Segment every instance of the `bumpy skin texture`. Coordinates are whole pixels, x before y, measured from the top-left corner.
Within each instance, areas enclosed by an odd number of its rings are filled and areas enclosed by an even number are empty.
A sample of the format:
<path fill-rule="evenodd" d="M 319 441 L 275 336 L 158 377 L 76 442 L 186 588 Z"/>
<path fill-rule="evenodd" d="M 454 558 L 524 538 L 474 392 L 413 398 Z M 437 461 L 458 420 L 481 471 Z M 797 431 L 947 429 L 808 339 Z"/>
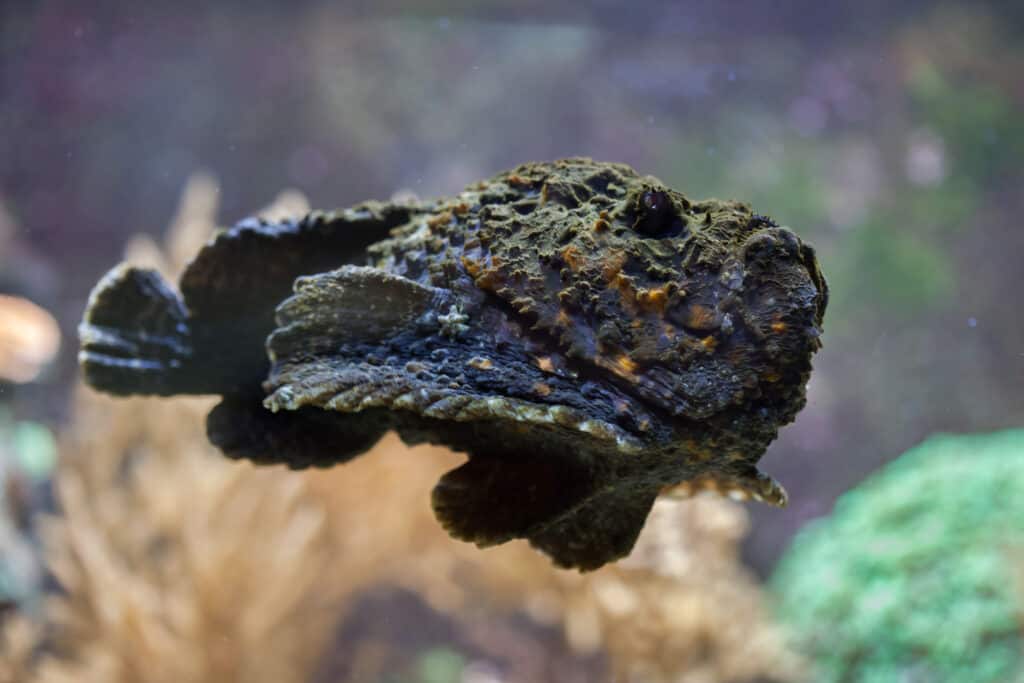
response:
<path fill-rule="evenodd" d="M 683 493 L 703 488 L 784 505 L 785 493 L 754 466 L 782 424 L 789 423 L 804 403 L 811 356 L 818 347 L 828 291 L 811 248 L 786 229 L 737 202 L 693 201 L 624 165 L 571 159 L 525 165 L 470 187 L 458 197 L 417 205 L 374 204 L 279 225 L 247 222 L 223 233 L 201 252 L 182 278 L 183 302 L 152 273 L 120 266 L 96 288 L 83 324 L 82 366 L 89 382 L 114 393 L 220 393 L 226 397 L 208 419 L 210 438 L 230 456 L 301 467 L 337 463 L 363 452 L 389 428 L 409 442 L 441 443 L 470 455 L 468 463 L 441 478 L 432 498 L 438 518 L 453 536 L 485 546 L 525 537 L 563 566 L 591 569 L 628 554 L 656 496 L 668 489 Z"/>

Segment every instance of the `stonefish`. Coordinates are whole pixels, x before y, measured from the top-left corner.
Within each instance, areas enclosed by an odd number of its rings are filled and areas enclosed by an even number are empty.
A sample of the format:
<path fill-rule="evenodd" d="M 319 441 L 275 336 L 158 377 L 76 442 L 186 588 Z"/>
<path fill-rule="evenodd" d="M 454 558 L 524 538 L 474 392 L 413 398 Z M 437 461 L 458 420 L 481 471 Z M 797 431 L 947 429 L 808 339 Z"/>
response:
<path fill-rule="evenodd" d="M 803 407 L 812 354 L 818 349 L 828 291 L 811 246 L 741 202 L 691 199 L 626 166 L 579 158 L 525 165 L 470 186 L 456 198 L 400 203 L 372 203 L 275 224 L 251 218 L 215 235 L 188 266 L 176 292 L 154 272 L 121 264 L 108 273 L 93 290 L 81 327 L 81 367 L 88 384 L 112 394 L 218 394 L 224 398 L 207 417 L 208 438 L 228 456 L 298 468 L 339 464 L 367 451 L 387 430 L 395 430 L 406 443 L 439 443 L 468 455 L 468 462 L 441 477 L 431 496 L 436 517 L 452 536 L 484 547 L 523 537 L 561 566 L 590 570 L 629 553 L 658 494 L 707 490 L 784 506 L 785 491 L 754 466 L 776 434 Z"/>

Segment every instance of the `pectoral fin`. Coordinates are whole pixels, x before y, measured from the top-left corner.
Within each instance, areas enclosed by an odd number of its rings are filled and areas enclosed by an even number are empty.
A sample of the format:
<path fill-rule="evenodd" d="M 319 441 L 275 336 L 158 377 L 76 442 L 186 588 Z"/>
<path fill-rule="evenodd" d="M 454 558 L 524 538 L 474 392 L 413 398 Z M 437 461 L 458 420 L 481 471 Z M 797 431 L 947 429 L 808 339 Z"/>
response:
<path fill-rule="evenodd" d="M 531 545 L 549 555 L 557 566 L 585 571 L 596 570 L 607 563 L 626 557 L 634 546 L 657 496 L 657 492 L 646 488 L 635 488 L 624 483 L 620 486 L 609 486 L 589 497 L 580 505 L 528 536 Z"/>
<path fill-rule="evenodd" d="M 427 326 L 430 320 L 421 320 L 425 314 L 440 312 L 450 295 L 444 290 L 422 285 L 408 279 L 371 267 L 345 266 L 330 272 L 299 278 L 294 283 L 295 294 L 282 302 L 276 313 L 278 328 L 267 340 L 272 359 L 287 359 L 301 347 L 302 351 L 334 349 L 340 345 L 373 342 L 392 337 L 420 322 Z"/>
<path fill-rule="evenodd" d="M 466 463 L 444 475 L 432 491 L 432 505 L 439 522 L 453 537 L 485 547 L 500 544 L 513 539 L 527 536 L 578 504 L 593 492 L 593 482 L 589 473 L 573 461 L 542 454 L 517 453 L 499 456 L 471 456 Z"/>
<path fill-rule="evenodd" d="M 500 544 L 516 538 L 525 538 L 535 547 L 549 555 L 558 566 L 588 571 L 628 555 L 640 532 L 657 495 L 657 490 L 624 480 L 616 483 L 598 483 L 591 472 L 579 462 L 539 453 L 535 455 L 521 454 L 511 457 L 471 456 L 467 463 L 443 476 L 433 491 L 432 502 L 438 521 L 453 537 L 484 547 Z"/>
<path fill-rule="evenodd" d="M 450 305 L 450 294 L 374 268 L 347 266 L 331 272 L 297 279 L 294 294 L 280 305 L 277 311 L 278 328 L 268 338 L 267 347 L 272 366 L 265 388 L 268 394 L 265 404 L 270 410 L 295 410 L 305 406 L 314 406 L 342 412 L 353 412 L 373 407 L 392 407 L 392 401 L 399 396 L 425 388 L 413 369 L 417 363 L 426 368 L 427 340 L 438 333 L 438 315 Z"/>

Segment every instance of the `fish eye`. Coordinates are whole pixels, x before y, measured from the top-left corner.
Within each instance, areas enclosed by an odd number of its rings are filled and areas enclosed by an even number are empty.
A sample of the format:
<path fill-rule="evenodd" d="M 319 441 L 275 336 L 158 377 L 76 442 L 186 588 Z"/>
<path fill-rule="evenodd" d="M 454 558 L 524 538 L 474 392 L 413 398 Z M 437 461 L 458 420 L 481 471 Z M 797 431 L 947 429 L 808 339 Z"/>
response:
<path fill-rule="evenodd" d="M 681 234 L 685 228 L 685 220 L 678 214 L 670 196 L 666 192 L 658 190 L 649 190 L 644 192 L 639 196 L 636 207 L 637 217 L 633 225 L 633 229 L 642 236 L 654 238 L 672 237 Z"/>
<path fill-rule="evenodd" d="M 661 191 L 647 191 L 642 194 L 641 198 L 641 202 L 645 210 L 652 213 L 660 213 L 664 211 L 666 207 L 670 206 L 671 202 L 667 194 Z"/>

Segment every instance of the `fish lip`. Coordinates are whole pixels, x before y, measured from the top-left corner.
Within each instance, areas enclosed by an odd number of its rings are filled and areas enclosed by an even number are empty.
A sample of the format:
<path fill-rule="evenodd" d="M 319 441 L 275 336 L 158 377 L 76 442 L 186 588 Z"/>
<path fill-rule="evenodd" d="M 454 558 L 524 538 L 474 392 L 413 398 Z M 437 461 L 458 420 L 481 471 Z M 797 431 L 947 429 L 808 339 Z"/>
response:
<path fill-rule="evenodd" d="M 810 244 L 801 243 L 800 254 L 800 261 L 807 270 L 812 282 L 818 291 L 818 300 L 816 310 L 816 320 L 819 328 L 822 324 L 829 299 L 829 287 L 826 279 L 823 274 L 814 249 Z"/>

